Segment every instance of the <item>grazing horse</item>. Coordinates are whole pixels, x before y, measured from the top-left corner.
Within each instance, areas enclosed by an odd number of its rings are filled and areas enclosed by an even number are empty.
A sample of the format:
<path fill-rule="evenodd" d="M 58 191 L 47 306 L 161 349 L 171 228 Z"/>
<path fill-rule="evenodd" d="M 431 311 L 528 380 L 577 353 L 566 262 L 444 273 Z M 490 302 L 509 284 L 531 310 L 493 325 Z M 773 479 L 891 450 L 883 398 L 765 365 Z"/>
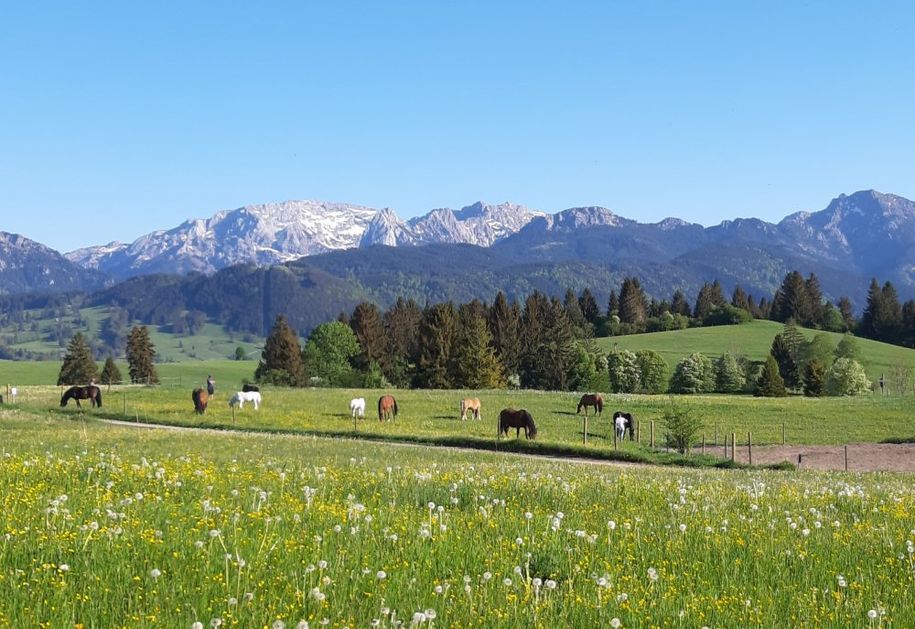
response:
<path fill-rule="evenodd" d="M 577 413 L 580 414 L 584 408 L 585 416 L 588 412 L 588 407 L 594 407 L 596 415 L 601 416 L 603 408 L 603 396 L 599 393 L 595 393 L 593 394 L 585 394 L 581 397 L 577 407 Z"/>
<path fill-rule="evenodd" d="M 634 441 L 634 419 L 631 413 L 620 411 L 616 411 L 613 416 L 614 427 L 618 438 L 620 439 L 624 439 L 626 430 L 629 430 L 629 437 L 630 441 Z"/>
<path fill-rule="evenodd" d="M 398 406 L 394 397 L 390 395 L 384 395 L 379 398 L 378 403 L 378 409 L 379 421 L 390 420 L 396 418 L 398 411 Z"/>
<path fill-rule="evenodd" d="M 350 402 L 349 406 L 351 411 L 352 416 L 354 419 L 358 416 L 364 419 L 365 417 L 365 409 L 366 403 L 364 398 L 353 398 Z"/>
<path fill-rule="evenodd" d="M 511 409 L 503 409 L 499 416 L 499 434 L 507 437 L 509 428 L 513 427 L 516 428 L 516 439 L 519 435 L 520 429 L 523 428 L 528 439 L 534 439 L 538 433 L 532 417 L 528 411 L 524 409 L 519 410 Z"/>
<path fill-rule="evenodd" d="M 70 399 L 75 399 L 78 408 L 81 408 L 80 400 L 90 399 L 92 406 L 101 408 L 102 402 L 101 389 L 93 385 L 87 386 L 73 386 L 65 391 L 60 401 L 60 406 L 65 407 Z"/>
<path fill-rule="evenodd" d="M 233 407 L 237 405 L 240 409 L 244 407 L 244 402 L 252 402 L 256 411 L 258 410 L 261 402 L 261 394 L 255 391 L 251 392 L 245 392 L 236 392 L 229 401 L 229 406 Z"/>
<path fill-rule="evenodd" d="M 467 412 L 470 411 L 472 419 L 479 420 L 481 419 L 481 401 L 477 398 L 466 398 L 461 400 L 460 408 L 461 412 L 461 420 L 464 421 L 467 419 Z"/>
<path fill-rule="evenodd" d="M 259 392 L 259 387 L 255 385 L 251 384 L 245 383 L 242 388 L 242 392 Z"/>
<path fill-rule="evenodd" d="M 192 398 L 195 408 L 195 413 L 202 416 L 206 410 L 209 398 L 209 396 L 206 390 L 202 388 L 195 388 L 192 393 Z"/>

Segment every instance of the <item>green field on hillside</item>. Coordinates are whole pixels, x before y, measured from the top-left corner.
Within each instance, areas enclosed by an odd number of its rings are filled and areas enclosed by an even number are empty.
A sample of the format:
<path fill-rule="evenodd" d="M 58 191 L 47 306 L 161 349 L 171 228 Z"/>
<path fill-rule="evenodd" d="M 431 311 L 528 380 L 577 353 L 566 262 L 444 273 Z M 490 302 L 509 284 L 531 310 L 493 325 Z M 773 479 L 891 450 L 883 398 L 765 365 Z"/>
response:
<path fill-rule="evenodd" d="M 6 490 L 0 494 L 0 624 L 15 627 L 353 627 L 370 626 L 469 627 L 788 627 L 915 626 L 912 534 L 915 498 L 909 476 L 609 467 L 522 458 L 505 454 L 465 453 L 308 438 L 198 434 L 118 428 L 0 409 L 0 481 Z"/>
<path fill-rule="evenodd" d="M 224 360 L 188 360 L 181 362 L 155 364 L 163 386 L 201 386 L 209 374 L 214 376 L 219 387 L 239 388 L 245 379 L 252 380 L 258 361 L 254 360 L 239 361 L 223 359 Z M 59 361 L 14 361 L 0 360 L 0 387 L 9 384 L 14 386 L 27 385 L 46 385 L 56 383 L 61 364 Z M 116 361 L 123 378 L 129 377 L 126 361 Z M 99 361 L 100 370 L 104 363 Z"/>
<path fill-rule="evenodd" d="M 599 338 L 595 341 L 602 350 L 609 351 L 615 348 L 633 351 L 652 350 L 662 354 L 672 371 L 679 360 L 690 353 L 699 352 L 710 357 L 715 357 L 727 351 L 758 361 L 764 360 L 770 350 L 773 338 L 783 330 L 783 324 L 770 321 L 757 320 L 740 325 L 691 328 L 683 330 Z M 861 338 L 856 338 L 861 351 L 863 364 L 871 380 L 876 380 L 883 373 L 889 375 L 892 368 L 901 363 L 915 368 L 915 350 Z M 821 331 L 798 328 L 808 340 Z M 835 347 L 843 334 L 826 332 Z"/>
<path fill-rule="evenodd" d="M 0 340 L 10 351 L 23 350 L 47 357 L 59 355 L 64 351 L 65 345 L 75 332 L 79 331 L 91 339 L 97 338 L 104 322 L 108 319 L 108 310 L 102 306 L 75 310 L 69 308 L 36 310 L 26 310 L 23 314 L 26 320 L 23 324 L 11 323 L 0 327 Z M 207 323 L 194 335 L 172 333 L 167 326 L 149 325 L 151 339 L 156 348 L 159 360 L 166 362 L 190 360 L 213 360 L 233 358 L 237 347 L 242 347 L 249 359 L 259 357 L 259 350 L 263 345 L 263 339 L 254 335 L 229 332 L 219 325 Z M 56 331 L 62 327 L 66 330 L 63 339 L 64 347 L 58 342 Z"/>

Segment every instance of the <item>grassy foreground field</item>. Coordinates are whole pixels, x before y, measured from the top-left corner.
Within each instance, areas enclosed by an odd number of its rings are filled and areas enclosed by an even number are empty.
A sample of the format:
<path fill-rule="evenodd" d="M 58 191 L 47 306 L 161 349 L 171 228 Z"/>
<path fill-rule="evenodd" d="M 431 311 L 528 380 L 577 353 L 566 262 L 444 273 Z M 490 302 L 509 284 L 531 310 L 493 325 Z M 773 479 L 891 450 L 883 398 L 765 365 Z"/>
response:
<path fill-rule="evenodd" d="M 367 400 L 367 419 L 357 421 L 356 432 L 363 436 L 459 445 L 494 444 L 498 411 L 505 407 L 526 408 L 533 414 L 538 430 L 537 440 L 523 445 L 555 452 L 557 446 L 574 447 L 581 454 L 601 455 L 613 452 L 611 424 L 612 411 L 620 409 L 632 412 L 638 422 L 642 444 L 649 442 L 652 420 L 655 425 L 655 444 L 662 444 L 663 416 L 673 404 L 701 418 L 707 443 L 720 442 L 733 431 L 741 444 L 746 442 L 747 432 L 752 432 L 753 444 L 781 443 L 783 426 L 787 444 L 836 444 L 905 439 L 915 436 L 915 424 L 912 420 L 912 398 L 862 396 L 855 398 L 759 398 L 722 395 L 670 396 L 607 395 L 603 418 L 590 418 L 588 445 L 582 446 L 582 417 L 575 414 L 579 394 L 565 392 L 404 390 L 395 392 L 401 412 L 394 422 L 379 423 L 375 404 L 382 391 L 374 390 L 262 388 L 263 404 L 258 412 L 248 405 L 233 414 L 227 403 L 233 389 L 219 388 L 205 415 L 194 415 L 189 386 L 182 388 L 123 387 L 104 394 L 104 408 L 86 412 L 112 418 L 196 426 L 238 427 L 259 430 L 297 431 L 315 434 L 348 435 L 355 431 L 348 406 L 350 398 L 363 397 Z M 59 387 L 24 387 L 20 393 L 20 403 L 43 412 L 77 413 L 72 404 L 61 412 Z M 459 421 L 459 399 L 478 396 L 483 404 L 483 421 Z M 646 454 L 646 450 L 628 442 L 619 444 L 620 456 Z"/>
<path fill-rule="evenodd" d="M 89 422 L 44 419 L 21 411 L 0 410 L 0 480 L 6 489 L 0 499 L 0 624 L 9 626 L 88 627 L 335 627 L 376 626 L 595 627 L 599 626 L 772 627 L 914 626 L 915 622 L 915 572 L 912 524 L 915 513 L 915 490 L 908 477 L 617 468 L 526 460 L 504 454 L 465 454 L 291 437 L 196 435 L 118 429 Z"/>
<path fill-rule="evenodd" d="M 615 347 L 632 351 L 643 350 L 655 350 L 663 356 L 672 370 L 679 360 L 691 353 L 700 352 L 712 358 L 728 351 L 736 355 L 743 355 L 752 360 L 764 360 L 770 350 L 773 337 L 783 330 L 783 324 L 771 321 L 756 320 L 746 324 L 731 326 L 719 326 L 595 339 L 598 346 L 605 351 L 610 351 Z M 861 338 L 857 338 L 863 364 L 870 378 L 875 381 L 884 372 L 888 378 L 894 365 L 904 364 L 915 368 L 915 350 Z M 798 328 L 808 340 L 820 331 Z M 827 332 L 834 346 L 840 341 L 842 334 Z"/>

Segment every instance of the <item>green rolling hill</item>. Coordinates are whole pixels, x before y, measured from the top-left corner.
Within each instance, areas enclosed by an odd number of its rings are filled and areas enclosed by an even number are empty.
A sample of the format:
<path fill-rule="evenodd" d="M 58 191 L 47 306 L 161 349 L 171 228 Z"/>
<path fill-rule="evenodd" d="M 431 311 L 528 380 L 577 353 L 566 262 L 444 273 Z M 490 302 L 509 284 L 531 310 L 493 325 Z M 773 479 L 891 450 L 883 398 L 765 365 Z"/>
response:
<path fill-rule="evenodd" d="M 728 351 L 758 361 L 764 360 L 770 349 L 773 337 L 783 329 L 783 325 L 777 322 L 759 320 L 743 325 L 693 328 L 682 330 L 600 338 L 595 340 L 602 350 L 610 351 L 615 348 L 633 351 L 644 350 L 654 350 L 663 356 L 672 370 L 679 360 L 690 353 L 697 352 L 713 357 Z M 915 350 L 866 339 L 858 338 L 863 363 L 871 380 L 879 378 L 882 372 L 888 374 L 894 366 L 902 364 L 915 368 Z M 821 331 L 801 328 L 802 333 L 809 339 Z M 826 332 L 835 346 L 841 338 L 842 334 Z"/>

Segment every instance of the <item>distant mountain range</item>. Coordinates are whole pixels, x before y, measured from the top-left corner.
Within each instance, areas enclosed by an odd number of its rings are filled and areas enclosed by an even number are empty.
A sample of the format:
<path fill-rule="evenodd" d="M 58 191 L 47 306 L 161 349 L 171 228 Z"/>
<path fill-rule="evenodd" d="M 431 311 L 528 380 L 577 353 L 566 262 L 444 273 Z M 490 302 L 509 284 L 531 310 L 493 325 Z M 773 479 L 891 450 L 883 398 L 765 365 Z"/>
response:
<path fill-rule="evenodd" d="M 904 198 L 870 190 L 837 197 L 823 211 L 794 213 L 776 224 L 751 218 L 726 221 L 708 228 L 672 217 L 651 225 L 637 222 L 600 207 L 579 207 L 548 215 L 513 204 L 489 205 L 478 203 L 456 211 L 440 209 L 404 222 L 392 210 L 308 201 L 245 207 L 144 236 L 130 245 L 114 244 L 72 252 L 65 258 L 22 237 L 3 235 L 3 260 L 41 253 L 34 264 L 44 271 L 24 273 L 21 261 L 15 269 L 0 266 L 0 293 L 58 289 L 91 291 L 112 280 L 155 273 L 178 274 L 199 271 L 186 278 L 139 277 L 92 297 L 96 303 L 135 304 L 152 300 L 176 300 L 179 305 L 203 311 L 216 320 L 252 331 L 263 331 L 276 312 L 298 308 L 300 329 L 367 298 L 385 305 L 402 295 L 424 300 L 490 298 L 500 289 L 519 299 L 536 288 L 553 294 L 589 286 L 601 300 L 627 275 L 637 275 L 650 295 L 666 299 L 678 288 L 692 299 L 703 282 L 719 279 L 728 291 L 736 284 L 759 297 L 770 297 L 790 269 L 817 274 L 827 297 L 849 296 L 861 307 L 870 277 L 893 281 L 903 299 L 915 296 L 915 203 Z M 242 279 L 257 287 L 245 300 L 230 298 L 231 283 Z M 229 308 L 257 310 L 258 314 L 228 313 L 219 302 L 236 303 Z M 284 262 L 283 272 L 258 269 Z"/>

